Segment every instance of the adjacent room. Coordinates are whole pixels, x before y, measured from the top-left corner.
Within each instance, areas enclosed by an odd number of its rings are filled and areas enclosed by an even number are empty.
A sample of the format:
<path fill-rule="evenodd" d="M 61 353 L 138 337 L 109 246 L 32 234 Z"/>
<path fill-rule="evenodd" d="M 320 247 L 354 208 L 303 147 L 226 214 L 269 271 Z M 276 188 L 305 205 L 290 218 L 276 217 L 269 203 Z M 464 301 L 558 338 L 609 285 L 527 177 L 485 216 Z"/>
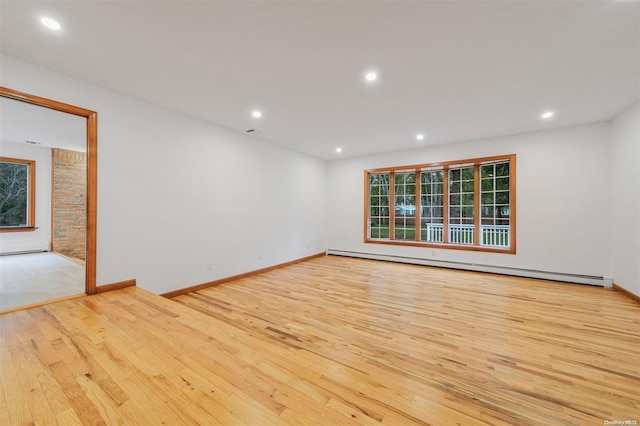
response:
<path fill-rule="evenodd" d="M 139 1 L 0 1 L 0 424 L 466 424 L 636 424 L 640 417 L 640 1 L 301 1 L 295 2 Z"/>
<path fill-rule="evenodd" d="M 0 141 L 0 164 L 2 180 L 2 226 L 0 236 L 0 311 L 58 298 L 85 293 L 86 217 L 86 132 L 84 120 L 78 117 L 27 103 L 0 97 L 2 137 Z"/>

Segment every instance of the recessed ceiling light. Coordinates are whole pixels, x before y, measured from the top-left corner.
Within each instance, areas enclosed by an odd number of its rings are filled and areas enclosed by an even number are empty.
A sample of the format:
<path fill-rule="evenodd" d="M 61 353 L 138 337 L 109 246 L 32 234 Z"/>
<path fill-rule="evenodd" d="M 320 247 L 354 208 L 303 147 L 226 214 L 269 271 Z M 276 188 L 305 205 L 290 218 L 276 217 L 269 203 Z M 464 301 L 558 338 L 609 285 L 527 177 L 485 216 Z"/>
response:
<path fill-rule="evenodd" d="M 61 29 L 61 25 L 55 20 L 51 18 L 47 17 L 42 17 L 40 20 L 43 25 L 52 30 L 59 30 Z"/>
<path fill-rule="evenodd" d="M 376 72 L 369 72 L 365 75 L 365 79 L 370 82 L 376 81 L 378 77 Z"/>
<path fill-rule="evenodd" d="M 545 111 L 541 116 L 541 118 L 546 119 L 547 119 L 551 118 L 554 114 L 554 112 L 550 111 Z"/>
<path fill-rule="evenodd" d="M 338 147 L 337 149 L 336 147 L 336 152 L 339 153 L 343 152 L 342 151 L 342 148 Z"/>
<path fill-rule="evenodd" d="M 416 137 L 417 140 L 424 140 L 424 136 L 425 138 L 424 134 L 417 134 Z"/>
<path fill-rule="evenodd" d="M 252 114 L 253 117 L 255 118 L 259 118 L 263 115 L 262 114 L 260 111 L 253 111 Z"/>

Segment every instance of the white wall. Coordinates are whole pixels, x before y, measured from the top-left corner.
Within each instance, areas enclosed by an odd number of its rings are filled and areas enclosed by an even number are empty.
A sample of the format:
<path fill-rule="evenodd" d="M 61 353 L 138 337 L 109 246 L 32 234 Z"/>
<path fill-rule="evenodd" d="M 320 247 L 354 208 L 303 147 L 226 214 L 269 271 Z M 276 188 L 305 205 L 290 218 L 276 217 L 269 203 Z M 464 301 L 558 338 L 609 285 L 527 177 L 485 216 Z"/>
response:
<path fill-rule="evenodd" d="M 26 247 L 43 247 L 43 243 L 50 247 L 51 231 L 51 149 L 47 148 L 22 144 L 4 142 L 0 139 L 0 156 L 21 159 L 34 160 L 36 171 L 35 187 L 36 191 L 36 212 L 35 223 L 37 230 L 30 232 L 18 232 L 0 233 L 0 253 L 16 250 L 22 250 Z"/>
<path fill-rule="evenodd" d="M 640 227 L 639 223 L 640 215 L 640 104 L 639 102 L 618 117 L 612 123 L 612 143 L 611 176 L 612 183 L 611 198 L 612 245 L 611 258 L 614 282 L 618 285 L 639 296 L 640 296 Z"/>
<path fill-rule="evenodd" d="M 139 286 L 158 293 L 166 292 L 285 262 L 324 251 L 326 243 L 324 237 L 326 214 L 326 163 L 266 142 L 145 102 L 35 66 L 12 57 L 1 56 L 1 85 L 98 111 L 98 211 L 97 284 L 101 285 L 136 278 Z"/>
<path fill-rule="evenodd" d="M 609 188 L 609 146 L 610 130 L 608 122 L 576 127 L 454 144 L 429 147 L 408 151 L 329 162 L 328 174 L 328 249 L 430 259 L 539 270 L 552 272 L 610 277 Z M 464 159 L 513 153 L 517 154 L 517 251 L 516 255 L 363 243 L 363 225 L 363 174 L 365 169 Z"/>

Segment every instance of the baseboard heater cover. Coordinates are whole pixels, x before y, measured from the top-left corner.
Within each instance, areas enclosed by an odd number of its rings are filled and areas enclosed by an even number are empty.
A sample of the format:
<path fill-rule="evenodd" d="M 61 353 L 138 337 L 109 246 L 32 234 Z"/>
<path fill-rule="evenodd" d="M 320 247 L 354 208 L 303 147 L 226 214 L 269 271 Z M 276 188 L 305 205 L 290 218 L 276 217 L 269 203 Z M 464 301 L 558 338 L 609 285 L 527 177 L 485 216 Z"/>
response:
<path fill-rule="evenodd" d="M 361 252 L 331 249 L 327 249 L 326 254 L 331 255 L 379 260 L 446 268 L 492 273 L 530 278 L 534 278 L 599 286 L 611 288 L 613 283 L 612 278 L 598 276 L 564 273 L 527 269 L 488 265 L 483 264 L 469 263 L 403 256 L 378 254 Z"/>
<path fill-rule="evenodd" d="M 3 243 L 0 247 L 0 255 L 26 254 L 31 253 L 45 252 L 50 251 L 50 246 L 49 241 L 29 241 L 27 242 L 15 242 Z"/>

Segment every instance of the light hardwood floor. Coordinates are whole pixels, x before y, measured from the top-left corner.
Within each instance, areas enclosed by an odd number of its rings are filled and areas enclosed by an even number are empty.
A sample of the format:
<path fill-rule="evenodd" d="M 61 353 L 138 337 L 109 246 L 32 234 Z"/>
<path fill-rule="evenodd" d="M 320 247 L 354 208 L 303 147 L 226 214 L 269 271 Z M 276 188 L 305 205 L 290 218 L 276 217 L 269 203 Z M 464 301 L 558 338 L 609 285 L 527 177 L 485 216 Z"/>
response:
<path fill-rule="evenodd" d="M 172 424 L 232 425 L 401 424 L 601 425 L 614 420 L 640 420 L 640 305 L 616 292 L 600 288 L 330 256 L 320 258 L 168 300 L 134 287 L 0 315 L 0 424 Z"/>
<path fill-rule="evenodd" d="M 59 254 L 50 252 L 36 253 L 0 256 L 0 311 L 17 307 L 78 294 L 85 294 L 85 268 L 75 261 Z"/>

